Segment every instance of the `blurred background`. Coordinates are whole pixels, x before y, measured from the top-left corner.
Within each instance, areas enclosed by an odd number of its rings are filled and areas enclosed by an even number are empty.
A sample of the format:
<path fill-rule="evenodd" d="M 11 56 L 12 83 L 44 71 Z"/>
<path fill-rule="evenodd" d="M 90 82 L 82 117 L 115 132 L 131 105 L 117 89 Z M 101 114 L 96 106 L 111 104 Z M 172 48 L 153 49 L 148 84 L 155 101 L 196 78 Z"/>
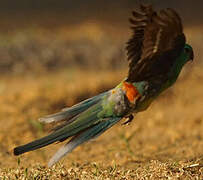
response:
<path fill-rule="evenodd" d="M 97 144 L 99 152 L 95 152 L 91 145 L 84 146 L 73 152 L 70 156 L 69 162 L 77 161 L 83 163 L 83 156 L 87 156 L 85 152 L 89 152 L 87 159 L 91 161 L 105 160 L 110 163 L 114 157 L 119 157 L 118 164 L 126 163 L 130 159 L 136 158 L 142 162 L 151 158 L 167 161 L 165 157 L 177 160 L 187 160 L 191 158 L 201 159 L 203 146 L 202 142 L 203 134 L 202 110 L 203 104 L 202 94 L 203 90 L 202 80 L 203 76 L 202 68 L 203 56 L 203 15 L 202 10 L 203 0 L 172 0 L 168 1 L 158 0 L 145 1 L 137 0 L 118 0 L 114 1 L 100 0 L 59 0 L 26 0 L 16 1 L 1 1 L 0 10 L 0 125 L 0 166 L 15 166 L 18 159 L 11 156 L 13 147 L 24 143 L 46 134 L 48 128 L 36 121 L 41 116 L 56 112 L 62 108 L 68 106 L 113 87 L 126 76 L 128 64 L 126 60 L 125 45 L 131 34 L 129 27 L 128 19 L 131 15 L 131 10 L 137 8 L 140 2 L 151 3 L 157 9 L 171 7 L 178 11 L 182 19 L 188 43 L 194 48 L 195 58 L 194 62 L 188 64 L 184 69 L 176 85 L 161 96 L 146 113 L 139 114 L 130 127 L 116 126 L 117 130 L 112 130 L 101 137 Z M 22 163 L 27 164 L 41 162 L 45 163 L 58 146 L 50 147 L 22 156 Z M 113 144 L 107 136 L 111 136 L 115 140 Z M 105 141 L 108 145 L 107 150 L 103 149 Z M 132 142 L 128 138 L 135 135 Z M 83 153 L 77 153 L 82 148 Z M 171 103 L 171 107 L 166 106 Z"/>
<path fill-rule="evenodd" d="M 115 69 L 123 67 L 126 67 L 124 47 L 126 42 L 129 38 L 130 32 L 128 20 L 131 10 L 135 8 L 139 2 L 150 2 L 158 8 L 173 7 L 179 12 L 182 17 L 186 32 L 187 32 L 188 40 L 192 44 L 194 48 L 201 47 L 200 43 L 202 39 L 201 30 L 203 16 L 202 9 L 202 0 L 197 0 L 194 4 L 191 0 L 179 1 L 160 1 L 162 0 L 146 1 L 131 0 L 105 1 L 99 0 L 95 1 L 91 0 L 85 1 L 80 0 L 72 1 L 61 0 L 60 2 L 53 0 L 35 1 L 37 0 L 24 0 L 14 2 L 10 0 L 1 2 L 0 13 L 0 43 L 0 55 L 1 59 L 0 64 L 0 72 L 7 73 L 41 72 L 43 71 L 47 72 L 59 70 L 66 68 L 78 67 L 91 69 L 100 68 L 107 69 L 111 68 Z M 191 30 L 195 33 L 190 34 Z"/>

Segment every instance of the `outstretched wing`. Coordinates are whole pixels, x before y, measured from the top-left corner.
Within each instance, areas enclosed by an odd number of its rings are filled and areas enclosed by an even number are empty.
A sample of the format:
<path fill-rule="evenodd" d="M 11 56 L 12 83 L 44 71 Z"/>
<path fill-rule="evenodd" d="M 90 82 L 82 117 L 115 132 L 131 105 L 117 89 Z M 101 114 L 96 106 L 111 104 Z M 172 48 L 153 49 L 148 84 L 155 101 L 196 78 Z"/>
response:
<path fill-rule="evenodd" d="M 163 80 L 167 78 L 167 75 L 171 69 L 176 59 L 180 54 L 184 47 L 185 43 L 185 37 L 183 31 L 181 20 L 178 14 L 173 10 L 168 8 L 160 11 L 158 13 L 153 10 L 151 6 L 146 6 L 140 5 L 140 11 L 133 11 L 133 17 L 130 21 L 132 25 L 133 34 L 132 38 L 128 41 L 126 49 L 129 62 L 129 71 L 127 81 L 130 82 L 149 80 L 155 80 L 158 78 Z"/>

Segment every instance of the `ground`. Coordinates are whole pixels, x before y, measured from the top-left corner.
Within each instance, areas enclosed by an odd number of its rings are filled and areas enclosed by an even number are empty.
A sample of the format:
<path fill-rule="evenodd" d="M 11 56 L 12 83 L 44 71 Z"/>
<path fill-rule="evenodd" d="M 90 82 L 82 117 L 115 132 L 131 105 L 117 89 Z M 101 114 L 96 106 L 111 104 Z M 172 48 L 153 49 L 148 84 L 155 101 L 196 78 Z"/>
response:
<path fill-rule="evenodd" d="M 175 86 L 162 94 L 146 111 L 136 115 L 132 123 L 128 125 L 124 125 L 120 122 L 95 140 L 87 143 L 77 148 L 56 165 L 50 168 L 47 167 L 48 160 L 61 145 L 56 143 L 42 149 L 27 153 L 21 156 L 15 157 L 12 152 L 14 147 L 23 144 L 40 137 L 48 133 L 50 128 L 39 123 L 37 119 L 42 116 L 59 111 L 63 107 L 70 106 L 82 100 L 97 94 L 113 87 L 125 77 L 127 70 L 115 72 L 74 70 L 66 70 L 53 74 L 14 76 L 12 78 L 5 76 L 0 78 L 0 125 L 1 129 L 0 134 L 0 179 L 203 179 L 203 113 L 202 109 L 203 105 L 203 85 L 201 82 L 203 75 L 200 68 L 196 67 L 190 68 L 191 64 L 182 73 Z"/>

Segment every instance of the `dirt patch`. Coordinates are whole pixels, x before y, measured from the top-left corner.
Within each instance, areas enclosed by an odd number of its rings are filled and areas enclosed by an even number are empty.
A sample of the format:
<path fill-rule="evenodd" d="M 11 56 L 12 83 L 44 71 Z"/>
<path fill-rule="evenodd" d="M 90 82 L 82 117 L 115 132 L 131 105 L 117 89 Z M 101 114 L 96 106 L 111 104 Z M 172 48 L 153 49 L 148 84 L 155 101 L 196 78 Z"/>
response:
<path fill-rule="evenodd" d="M 47 161 L 62 144 L 54 144 L 36 151 L 28 153 L 19 157 L 13 157 L 12 150 L 14 147 L 25 143 L 48 133 L 47 127 L 38 123 L 37 118 L 47 114 L 56 112 L 65 106 L 69 106 L 80 101 L 112 87 L 118 83 L 124 77 L 125 71 L 121 72 L 86 72 L 78 71 L 69 73 L 69 71 L 52 75 L 48 74 L 38 77 L 31 76 L 14 78 L 8 77 L 1 78 L 0 83 L 0 125 L 1 129 L 0 134 L 0 178 L 11 179 L 35 178 L 36 179 L 91 179 L 148 179 L 146 178 L 156 179 L 160 178 L 165 179 L 203 179 L 203 173 L 203 100 L 202 95 L 203 89 L 201 69 L 195 68 L 187 76 L 183 73 L 174 87 L 161 95 L 152 105 L 148 110 L 135 116 L 135 118 L 131 124 L 127 126 L 122 126 L 121 123 L 116 125 L 94 141 L 85 144 L 79 147 L 66 157 L 58 164 L 50 169 L 46 167 Z"/>

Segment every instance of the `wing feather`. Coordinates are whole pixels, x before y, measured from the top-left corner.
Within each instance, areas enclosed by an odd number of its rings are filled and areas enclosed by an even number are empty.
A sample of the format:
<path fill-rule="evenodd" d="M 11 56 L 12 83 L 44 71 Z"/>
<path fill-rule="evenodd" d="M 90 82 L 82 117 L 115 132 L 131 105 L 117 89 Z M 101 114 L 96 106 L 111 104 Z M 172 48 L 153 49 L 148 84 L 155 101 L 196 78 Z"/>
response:
<path fill-rule="evenodd" d="M 181 19 L 175 10 L 168 8 L 169 9 L 164 9 L 159 12 L 155 12 L 150 5 L 146 6 L 140 5 L 140 11 L 133 11 L 133 18 L 130 18 L 130 23 L 132 24 L 133 34 L 132 38 L 127 42 L 127 47 L 126 47 L 129 64 L 129 71 L 127 81 L 131 82 L 147 80 L 151 80 L 159 78 L 162 80 L 166 80 L 168 74 L 177 57 L 179 56 L 185 44 L 185 37 L 183 33 L 183 29 Z"/>

